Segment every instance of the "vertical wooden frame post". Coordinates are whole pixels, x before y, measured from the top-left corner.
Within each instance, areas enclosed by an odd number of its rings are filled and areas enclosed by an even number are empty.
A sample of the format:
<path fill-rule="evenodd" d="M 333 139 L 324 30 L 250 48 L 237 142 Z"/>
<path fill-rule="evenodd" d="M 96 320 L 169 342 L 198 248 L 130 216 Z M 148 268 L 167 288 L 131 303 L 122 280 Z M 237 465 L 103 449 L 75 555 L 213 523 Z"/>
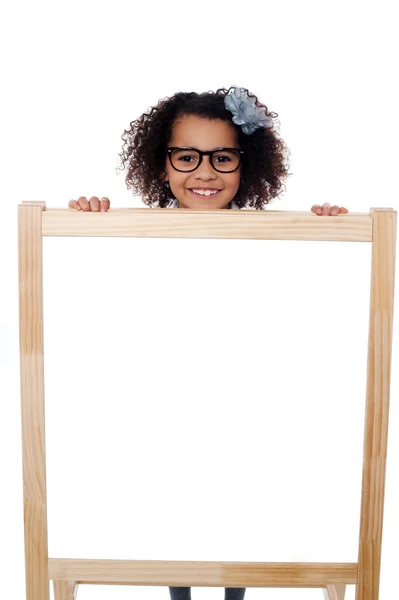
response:
<path fill-rule="evenodd" d="M 364 437 L 361 506 L 358 563 L 358 576 L 356 588 L 356 600 L 378 600 L 379 592 L 383 519 L 390 391 L 395 269 L 396 229 L 397 213 L 391 209 L 373 208 L 371 212 L 373 224 L 368 351 L 366 403 Z"/>
<path fill-rule="evenodd" d="M 26 600 L 49 600 L 48 558 L 46 485 L 45 442 L 43 334 L 42 212 L 45 208 L 45 202 L 26 202 L 18 207 L 19 316 L 21 404 L 24 517 Z"/>

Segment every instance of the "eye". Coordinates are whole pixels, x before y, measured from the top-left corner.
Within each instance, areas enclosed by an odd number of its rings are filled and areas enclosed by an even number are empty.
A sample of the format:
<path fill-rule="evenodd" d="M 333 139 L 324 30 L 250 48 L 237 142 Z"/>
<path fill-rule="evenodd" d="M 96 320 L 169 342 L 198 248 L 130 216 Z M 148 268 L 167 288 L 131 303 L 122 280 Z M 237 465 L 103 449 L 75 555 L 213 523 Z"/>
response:
<path fill-rule="evenodd" d="M 184 163 L 190 163 L 199 159 L 198 155 L 195 151 L 188 149 L 176 149 L 172 154 L 172 159 L 179 162 Z"/>

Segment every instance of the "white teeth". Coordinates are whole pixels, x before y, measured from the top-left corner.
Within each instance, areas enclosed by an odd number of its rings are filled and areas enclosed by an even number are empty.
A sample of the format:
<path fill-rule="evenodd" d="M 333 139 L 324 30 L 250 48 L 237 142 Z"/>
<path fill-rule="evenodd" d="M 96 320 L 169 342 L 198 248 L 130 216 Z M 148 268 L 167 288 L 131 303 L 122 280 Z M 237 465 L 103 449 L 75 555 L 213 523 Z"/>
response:
<path fill-rule="evenodd" d="M 212 191 L 210 190 L 205 190 L 193 189 L 192 191 L 198 194 L 208 196 L 216 194 L 219 191 L 217 190 Z"/>

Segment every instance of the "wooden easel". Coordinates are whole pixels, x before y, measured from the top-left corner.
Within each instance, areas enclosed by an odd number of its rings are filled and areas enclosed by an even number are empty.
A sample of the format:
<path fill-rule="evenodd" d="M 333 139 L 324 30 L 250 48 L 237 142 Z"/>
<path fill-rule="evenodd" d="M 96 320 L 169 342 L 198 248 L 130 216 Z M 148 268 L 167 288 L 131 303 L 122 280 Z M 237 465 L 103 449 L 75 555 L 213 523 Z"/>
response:
<path fill-rule="evenodd" d="M 370 212 L 321 217 L 310 212 L 264 211 L 129 209 L 114 209 L 104 213 L 81 212 L 70 209 L 46 209 L 44 202 L 23 202 L 19 207 L 19 291 L 21 387 L 26 587 L 26 600 L 49 600 L 49 581 L 53 579 L 55 600 L 75 600 L 79 584 L 122 584 L 159 586 L 272 587 L 322 588 L 325 600 L 343 600 L 346 585 L 356 585 L 356 600 L 378 600 L 379 590 L 390 389 L 397 212 L 390 208 L 372 208 Z M 300 563 L 108 560 L 85 560 L 48 557 L 45 447 L 44 390 L 42 236 L 113 236 L 136 237 L 223 238 L 372 242 L 370 309 L 360 528 L 358 563 Z"/>

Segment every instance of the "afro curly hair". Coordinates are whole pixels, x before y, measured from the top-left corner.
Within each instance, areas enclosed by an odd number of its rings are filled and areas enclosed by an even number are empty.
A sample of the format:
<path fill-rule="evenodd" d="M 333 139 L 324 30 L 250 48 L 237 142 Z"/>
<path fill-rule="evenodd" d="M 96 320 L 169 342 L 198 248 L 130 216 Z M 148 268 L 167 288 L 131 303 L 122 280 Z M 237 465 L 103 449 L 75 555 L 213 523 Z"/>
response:
<path fill-rule="evenodd" d="M 160 100 L 158 104 L 130 123 L 130 127 L 121 137 L 124 143 L 120 155 L 122 168 L 127 170 L 125 180 L 128 189 L 132 188 L 147 206 L 164 208 L 175 198 L 169 187 L 162 178 L 165 171 L 166 149 L 171 136 L 174 123 L 187 114 L 209 119 L 219 119 L 227 122 L 237 131 L 240 146 L 243 152 L 241 184 L 233 200 L 239 208 L 264 209 L 267 204 L 281 192 L 284 181 L 288 175 L 288 160 L 289 150 L 276 131 L 274 121 L 270 128 L 258 128 L 250 135 L 244 134 L 241 128 L 232 121 L 232 113 L 225 107 L 224 98 L 235 86 L 231 86 L 228 90 L 223 88 L 198 94 L 194 92 L 179 92 L 171 97 Z M 279 114 L 272 112 L 245 88 L 241 88 L 251 97 L 255 99 L 256 106 L 263 108 L 268 116 L 275 118 Z"/>

